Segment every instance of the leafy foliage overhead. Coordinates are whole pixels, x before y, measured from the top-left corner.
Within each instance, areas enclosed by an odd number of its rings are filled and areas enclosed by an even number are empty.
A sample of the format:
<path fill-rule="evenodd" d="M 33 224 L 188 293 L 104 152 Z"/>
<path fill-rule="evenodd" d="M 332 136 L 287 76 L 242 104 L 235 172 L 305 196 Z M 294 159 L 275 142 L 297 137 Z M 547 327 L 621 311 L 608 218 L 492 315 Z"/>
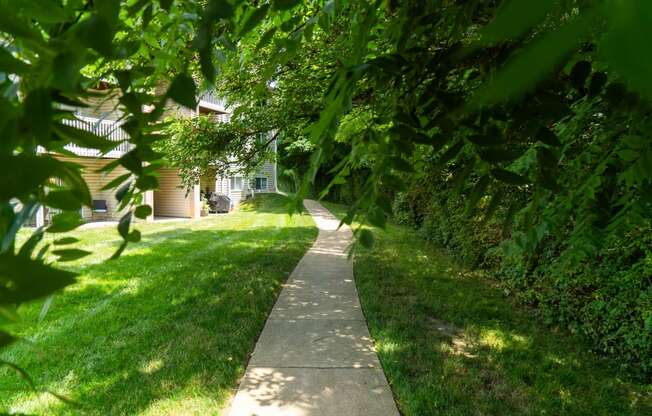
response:
<path fill-rule="evenodd" d="M 568 232 L 568 245 L 560 250 L 566 266 L 576 264 L 594 253 L 604 239 L 625 233 L 649 221 L 652 174 L 648 100 L 652 97 L 651 54 L 646 53 L 652 29 L 652 4 L 645 0 L 587 2 L 582 0 L 533 1 L 341 1 L 143 0 L 0 0 L 0 122 L 3 134 L 0 150 L 0 294 L 1 319 L 14 318 L 18 302 L 50 294 L 73 280 L 47 261 L 50 247 L 39 243 L 43 234 L 71 230 L 80 224 L 78 207 L 92 202 L 79 166 L 53 158 L 52 153 L 67 154 L 66 145 L 72 143 L 106 153 L 115 143 L 70 127 L 63 121 L 75 118 L 71 108 L 87 106 L 104 96 L 97 91 L 102 81 L 114 85 L 132 150 L 105 168 L 125 167 L 130 174 L 110 184 L 126 213 L 117 227 L 124 241 L 116 256 L 141 235 L 131 228 L 132 217 L 145 215 L 144 193 L 157 187 L 156 171 L 163 157 L 154 147 L 165 137 L 162 119 L 169 99 L 189 108 L 195 104 L 197 91 L 217 85 L 238 108 L 233 119 L 247 128 L 253 119 L 255 128 L 229 136 L 214 134 L 217 152 L 261 129 L 276 130 L 298 153 L 311 155 L 297 190 L 296 204 L 311 191 L 321 169 L 327 165 L 331 181 L 324 192 L 346 183 L 359 169 L 365 169 L 364 181 L 345 223 L 360 215 L 366 222 L 382 226 L 391 209 L 391 195 L 406 189 L 406 178 L 418 176 L 424 166 L 453 175 L 457 184 L 475 183 L 468 209 L 488 197 L 487 216 L 504 209 L 507 223 L 520 211 L 527 223 L 517 241 L 521 250 L 532 253 L 549 234 Z M 42 205 L 60 210 L 48 228 L 35 230 L 33 236 L 17 248 L 16 233 Z M 84 252 L 64 248 L 53 254 L 64 260 L 84 256 Z M 503 201 L 501 195 L 518 193 L 524 196 L 519 204 Z M 371 235 L 359 230 L 360 242 L 371 244 Z M 0 339 L 12 341 L 12 336 L 0 332 Z M 21 264 L 17 270 L 4 265 Z"/>
<path fill-rule="evenodd" d="M 496 240 L 505 240 L 505 254 L 523 258 L 532 271 L 552 238 L 562 243 L 554 245 L 554 267 L 546 270 L 569 286 L 577 273 L 615 241 L 649 228 L 652 176 L 649 134 L 649 80 L 643 40 L 649 33 L 652 8 L 646 1 L 508 1 L 501 2 L 471 1 L 461 3 L 408 1 L 374 3 L 347 1 L 329 3 L 319 12 L 309 8 L 306 14 L 292 17 L 299 26 L 278 27 L 273 20 L 263 19 L 260 28 L 241 40 L 237 51 L 226 53 L 218 88 L 239 105 L 237 119 L 255 120 L 264 104 L 267 124 L 279 132 L 281 159 L 291 176 L 302 173 L 295 205 L 312 192 L 322 196 L 348 190 L 351 209 L 344 221 L 350 224 L 354 218 L 382 227 L 392 212 L 392 202 L 414 184 L 427 180 L 421 187 L 430 196 L 442 177 L 449 197 L 463 199 L 462 212 L 487 224 L 494 217 L 504 223 Z M 627 336 L 638 341 L 623 341 L 620 347 L 600 347 L 607 352 L 620 351 L 632 364 L 652 370 L 648 357 L 652 342 L 641 339 L 652 321 L 647 294 L 636 305 Z M 644 276 L 631 286 L 635 293 L 648 293 Z M 371 236 L 361 229 L 357 231 L 361 244 L 372 244 Z M 607 322 L 604 327 L 591 337 L 604 340 Z"/>

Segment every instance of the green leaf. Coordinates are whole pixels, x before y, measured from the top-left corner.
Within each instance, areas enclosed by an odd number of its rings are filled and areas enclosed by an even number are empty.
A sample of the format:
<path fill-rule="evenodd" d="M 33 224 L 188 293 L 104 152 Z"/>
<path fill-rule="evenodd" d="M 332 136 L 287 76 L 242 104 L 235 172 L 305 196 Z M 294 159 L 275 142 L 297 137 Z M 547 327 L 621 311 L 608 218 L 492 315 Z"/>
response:
<path fill-rule="evenodd" d="M 142 26 L 143 30 L 145 30 L 149 24 L 153 16 L 153 5 L 151 2 L 145 9 L 143 12 L 142 19 Z"/>
<path fill-rule="evenodd" d="M 491 219 L 501 204 L 504 194 L 503 190 L 498 190 L 492 197 L 486 210 L 483 217 L 482 224 L 484 224 Z"/>
<path fill-rule="evenodd" d="M 60 53 L 55 57 L 52 65 L 53 83 L 54 86 L 65 91 L 73 91 L 77 88 L 80 77 L 79 71 L 83 65 L 82 57 L 78 54 L 69 51 L 65 51 Z M 56 98 L 62 98 L 60 96 Z"/>
<path fill-rule="evenodd" d="M 15 74 L 21 74 L 28 70 L 30 67 L 28 64 L 16 58 L 9 52 L 5 48 L 0 48 L 0 72 L 10 73 Z"/>
<path fill-rule="evenodd" d="M 140 11 L 151 0 L 138 0 L 138 1 L 127 8 L 128 16 L 132 16 Z"/>
<path fill-rule="evenodd" d="M 110 57 L 113 53 L 112 42 L 114 34 L 110 24 L 107 19 L 95 14 L 81 23 L 78 37 L 80 42 L 84 45 L 95 50 L 100 54 L 106 57 Z"/>
<path fill-rule="evenodd" d="M 555 134 L 549 129 L 543 126 L 541 126 L 537 132 L 536 138 L 543 143 L 552 146 L 560 146 L 561 143 Z"/>
<path fill-rule="evenodd" d="M 258 25 L 264 18 L 269 8 L 269 4 L 265 4 L 257 8 L 252 8 L 246 13 L 242 23 L 238 32 L 238 36 L 241 37 L 245 35 Z"/>
<path fill-rule="evenodd" d="M 490 182 L 490 177 L 487 175 L 483 175 L 478 181 L 474 187 L 468 199 L 466 209 L 469 214 L 477 205 L 481 198 L 485 193 L 488 186 Z"/>
<path fill-rule="evenodd" d="M 68 162 L 63 162 L 55 161 L 59 164 L 57 174 L 68 186 L 73 194 L 85 205 L 89 206 L 92 204 L 92 200 L 88 186 L 84 178 L 81 173 L 83 166 Z"/>
<path fill-rule="evenodd" d="M 510 0 L 502 3 L 495 19 L 489 23 L 486 27 L 481 30 L 481 43 L 493 43 L 507 39 L 520 36 L 542 21 L 557 3 L 555 0 Z"/>
<path fill-rule="evenodd" d="M 536 84 L 553 71 L 556 67 L 584 37 L 591 28 L 592 19 L 591 15 L 577 17 L 553 32 L 545 34 L 531 44 L 527 45 L 522 51 L 510 59 L 504 67 L 494 76 L 492 81 L 480 87 L 471 99 L 469 107 L 475 109 L 517 99 L 533 88 Z"/>
<path fill-rule="evenodd" d="M 587 79 L 591 72 L 591 64 L 587 61 L 578 61 L 573 67 L 570 74 L 570 79 L 573 86 L 578 90 L 582 91 Z"/>
<path fill-rule="evenodd" d="M 47 195 L 43 198 L 43 202 L 46 206 L 59 209 L 66 210 L 80 210 L 82 203 L 77 197 L 74 193 L 69 190 L 55 190 L 47 193 Z"/>
<path fill-rule="evenodd" d="M 638 150 L 642 150 L 648 148 L 648 141 L 642 137 L 637 135 L 627 135 L 620 138 L 623 144 L 632 149 Z"/>
<path fill-rule="evenodd" d="M 69 14 L 62 6 L 60 1 L 54 0 L 22 0 L 18 6 L 23 16 L 29 16 L 40 23 L 51 24 L 64 22 L 70 18 Z"/>
<path fill-rule="evenodd" d="M 370 224 L 377 227 L 384 229 L 386 225 L 387 219 L 386 215 L 380 207 L 374 207 L 367 212 L 367 218 Z"/>
<path fill-rule="evenodd" d="M 14 37 L 40 41 L 42 38 L 41 34 L 35 29 L 33 25 L 15 14 L 15 7 L 10 7 L 6 2 L 0 3 L 0 32 L 10 33 Z"/>
<path fill-rule="evenodd" d="M 516 185 L 525 185 L 531 182 L 530 180 L 522 176 L 509 171 L 504 169 L 491 169 L 491 174 L 498 180 L 509 184 Z"/>
<path fill-rule="evenodd" d="M 592 75 L 589 85 L 588 94 L 591 98 L 592 97 L 596 96 L 601 93 L 607 81 L 607 77 L 606 73 L 602 72 L 597 72 Z"/>
<path fill-rule="evenodd" d="M 151 215 L 152 213 L 152 208 L 148 205 L 140 205 L 135 209 L 134 214 L 137 218 L 144 219 Z"/>
<path fill-rule="evenodd" d="M 94 7 L 97 12 L 97 14 L 107 21 L 112 27 L 117 23 L 119 15 L 121 1 L 117 0 L 94 0 Z"/>
<path fill-rule="evenodd" d="M 125 197 L 130 190 L 131 189 L 132 181 L 129 181 L 123 185 L 116 191 L 115 196 L 117 201 L 121 202 Z"/>
<path fill-rule="evenodd" d="M 118 160 L 120 165 L 124 166 L 126 168 L 130 171 L 138 175 L 142 173 L 143 168 L 142 164 L 142 160 L 138 152 L 139 148 L 135 148 L 125 154 Z"/>
<path fill-rule="evenodd" d="M 273 0 L 272 4 L 272 8 L 276 10 L 286 10 L 291 8 L 300 3 L 299 0 Z"/>
<path fill-rule="evenodd" d="M 25 154 L 19 154 L 10 156 L 0 157 L 0 186 L 0 199 L 8 200 L 14 197 L 21 197 L 29 194 L 34 188 L 44 184 L 52 177 L 59 174 L 64 174 L 65 170 L 60 162 L 50 156 L 45 155 L 40 156 Z"/>
<path fill-rule="evenodd" d="M 623 149 L 619 151 L 618 150 L 618 154 L 623 161 L 628 162 L 632 162 L 640 158 L 641 152 L 630 149 Z"/>
<path fill-rule="evenodd" d="M 63 212 L 54 216 L 52 219 L 51 225 L 46 229 L 48 233 L 56 233 L 67 232 L 72 230 L 76 228 L 82 224 L 81 218 L 78 212 L 71 212 Z"/>
<path fill-rule="evenodd" d="M 257 44 L 254 51 L 258 51 L 264 47 L 268 44 L 269 44 L 277 30 L 276 26 L 266 31 L 261 38 Z"/>
<path fill-rule="evenodd" d="M 87 131 L 75 128 L 75 127 L 63 124 L 56 124 L 54 127 L 54 132 L 64 140 L 82 147 L 100 150 L 103 154 L 113 149 L 121 143 L 119 142 L 104 138 Z"/>
<path fill-rule="evenodd" d="M 652 2 L 641 0 L 631 0 L 624 2 L 606 2 L 607 8 L 605 15 L 607 17 L 608 25 L 598 49 L 601 55 L 617 73 L 625 78 L 628 85 L 648 98 L 652 98 L 652 82 L 649 75 L 652 71 L 652 56 L 646 52 L 649 48 L 649 43 L 652 36 Z"/>
<path fill-rule="evenodd" d="M 545 188 L 552 191 L 556 191 L 558 188 L 556 177 L 558 159 L 550 149 L 542 146 L 537 149 L 537 160 L 539 164 L 539 172 L 538 183 Z"/>
<path fill-rule="evenodd" d="M 0 330 L 0 349 L 9 345 L 16 341 L 16 338 L 11 335 L 8 333 Z"/>
<path fill-rule="evenodd" d="M 126 173 L 115 178 L 101 188 L 101 190 L 109 190 L 114 188 L 121 184 L 131 177 L 133 175 L 130 173 Z"/>
<path fill-rule="evenodd" d="M 75 282 L 75 273 L 56 269 L 43 263 L 24 256 L 16 256 L 9 253 L 4 253 L 0 255 L 0 281 L 5 280 L 12 282 L 11 286 L 6 286 L 0 293 L 0 303 L 20 303 L 46 296 Z"/>
<path fill-rule="evenodd" d="M 34 135 L 42 142 L 47 142 L 50 137 L 52 109 L 52 102 L 50 92 L 45 89 L 37 89 L 29 92 L 25 100 L 25 116 Z"/>
<path fill-rule="evenodd" d="M 207 8 L 206 6 L 205 15 L 206 19 L 211 20 L 223 19 L 227 19 L 231 18 L 234 14 L 234 9 L 228 1 L 220 0 L 209 0 Z"/>
<path fill-rule="evenodd" d="M 158 178 L 154 175 L 148 175 L 144 174 L 138 178 L 135 184 L 138 189 L 143 190 L 150 190 L 157 189 L 159 185 Z"/>
<path fill-rule="evenodd" d="M 514 147 L 507 148 L 499 147 L 490 147 L 481 149 L 478 153 L 480 158 L 490 163 L 498 163 L 510 161 L 514 160 L 518 158 L 523 154 L 524 150 L 520 148 Z"/>
<path fill-rule="evenodd" d="M 160 7 L 165 10 L 168 11 L 170 8 L 173 2 L 173 0 L 159 0 Z"/>
<path fill-rule="evenodd" d="M 404 190 L 408 187 L 403 180 L 397 176 L 389 174 L 382 175 L 381 181 L 383 185 L 388 187 L 388 188 L 396 191 L 400 191 Z"/>
<path fill-rule="evenodd" d="M 358 240 L 362 246 L 368 248 L 373 248 L 374 238 L 372 231 L 368 229 L 361 229 L 359 233 Z"/>
<path fill-rule="evenodd" d="M 178 74 L 171 84 L 167 92 L 167 96 L 179 104 L 192 109 L 196 109 L 197 103 L 196 98 L 197 94 L 195 82 L 191 76 L 185 73 Z"/>
<path fill-rule="evenodd" d="M 404 172 L 414 172 L 414 167 L 411 163 L 400 157 L 393 157 L 390 159 L 390 163 L 393 169 Z"/>
<path fill-rule="evenodd" d="M 498 134 L 482 134 L 478 135 L 470 135 L 467 139 L 472 143 L 479 146 L 490 146 L 499 145 L 504 142 L 502 135 Z"/>
<path fill-rule="evenodd" d="M 132 213 L 128 211 L 120 220 L 118 226 L 118 231 L 121 236 L 126 240 L 129 240 L 129 230 L 132 218 Z"/>
<path fill-rule="evenodd" d="M 458 155 L 464 146 L 465 142 L 461 140 L 456 143 L 450 146 L 439 159 L 437 162 L 437 166 L 441 167 Z"/>
<path fill-rule="evenodd" d="M 58 256 L 57 261 L 62 262 L 73 261 L 88 256 L 91 252 L 79 249 L 61 249 L 59 250 L 53 250 L 52 253 L 57 256 Z"/>
<path fill-rule="evenodd" d="M 135 243 L 139 242 L 141 239 L 141 234 L 139 230 L 132 230 L 128 235 L 126 239 L 127 241 Z"/>
<path fill-rule="evenodd" d="M 214 83 L 215 79 L 216 73 L 215 69 L 213 65 L 212 57 L 210 45 L 208 47 L 204 48 L 199 51 L 200 67 L 202 74 L 209 83 Z"/>

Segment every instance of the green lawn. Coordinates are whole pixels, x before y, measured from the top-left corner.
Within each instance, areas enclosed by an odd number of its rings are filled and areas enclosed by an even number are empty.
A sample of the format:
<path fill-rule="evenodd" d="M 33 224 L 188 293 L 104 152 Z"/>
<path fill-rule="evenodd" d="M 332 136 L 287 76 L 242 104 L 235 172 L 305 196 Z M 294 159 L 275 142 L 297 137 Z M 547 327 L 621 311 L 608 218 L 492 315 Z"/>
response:
<path fill-rule="evenodd" d="M 652 415 L 652 386 L 624 380 L 596 357 L 577 339 L 549 328 L 537 321 L 534 311 L 515 305 L 486 277 L 458 266 L 450 256 L 416 236 L 412 230 L 390 224 L 387 230 L 375 232 L 375 245 L 371 250 L 357 249 L 354 266 L 357 285 L 363 308 L 382 363 L 401 412 L 407 415 Z M 343 206 L 324 204 L 336 214 L 343 215 Z"/>
<path fill-rule="evenodd" d="M 258 198 L 233 214 L 195 221 L 139 225 L 144 241 L 133 245 L 116 261 L 103 262 L 119 244 L 114 227 L 79 231 L 73 234 L 83 240 L 79 246 L 96 252 L 93 256 L 65 265 L 80 272 L 79 282 L 56 297 L 46 318 L 38 324 L 40 304 L 24 305 L 22 311 L 23 322 L 13 327 L 25 340 L 0 353 L 1 358 L 20 363 L 33 376 L 38 387 L 61 393 L 80 403 L 81 408 L 70 407 L 47 393 L 31 393 L 19 376 L 3 367 L 0 371 L 0 411 L 48 414 L 137 415 L 214 415 L 227 402 L 244 370 L 250 353 L 283 282 L 315 238 L 317 231 L 309 215 L 286 216 L 283 197 L 273 195 Z"/>

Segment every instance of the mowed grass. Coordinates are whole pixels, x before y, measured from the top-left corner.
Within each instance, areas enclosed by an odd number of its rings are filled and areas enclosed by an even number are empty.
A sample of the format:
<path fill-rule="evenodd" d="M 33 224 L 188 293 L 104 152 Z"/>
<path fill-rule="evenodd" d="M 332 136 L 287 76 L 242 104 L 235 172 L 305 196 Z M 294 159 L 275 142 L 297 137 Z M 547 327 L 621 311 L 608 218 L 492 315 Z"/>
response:
<path fill-rule="evenodd" d="M 144 236 L 141 243 L 131 245 L 119 260 L 103 262 L 117 247 L 119 240 L 115 227 L 76 231 L 73 235 L 83 240 L 78 246 L 93 251 L 93 256 L 64 265 L 80 272 L 78 282 L 57 296 L 44 320 L 38 323 L 41 302 L 21 307 L 22 321 L 12 327 L 25 339 L 0 353 L 0 358 L 18 363 L 30 373 L 39 389 L 47 389 L 64 395 L 78 403 L 79 407 L 71 406 L 46 393 L 33 393 L 16 373 L 0 367 L 0 411 L 55 415 L 216 415 L 228 401 L 244 371 L 248 358 L 283 282 L 316 237 L 317 231 L 308 214 L 290 216 L 286 214 L 283 196 L 271 195 L 258 197 L 235 213 L 194 221 L 138 225 Z"/>
<path fill-rule="evenodd" d="M 390 224 L 386 231 L 375 230 L 375 243 L 372 249 L 357 248 L 354 265 L 355 277 L 364 312 L 381 361 L 402 415 L 652 415 L 652 386 L 625 379 L 574 337 L 549 328 L 537 320 L 535 311 L 514 304 L 487 276 L 467 270 L 457 265 L 452 257 L 421 239 L 410 229 Z M 324 204 L 341 217 L 345 211 L 341 205 Z"/>

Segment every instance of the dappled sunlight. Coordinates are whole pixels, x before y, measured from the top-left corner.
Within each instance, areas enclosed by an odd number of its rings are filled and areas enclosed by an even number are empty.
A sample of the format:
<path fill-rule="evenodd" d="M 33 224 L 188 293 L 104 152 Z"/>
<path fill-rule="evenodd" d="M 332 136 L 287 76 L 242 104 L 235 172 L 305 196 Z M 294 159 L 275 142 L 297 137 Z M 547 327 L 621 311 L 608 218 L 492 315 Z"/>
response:
<path fill-rule="evenodd" d="M 362 305 L 383 366 L 398 399 L 398 404 L 404 415 L 447 414 L 593 414 L 600 415 L 623 414 L 637 415 L 652 407 L 652 391 L 641 393 L 629 383 L 614 376 L 608 365 L 590 352 L 572 335 L 554 332 L 532 317 L 532 312 L 514 304 L 481 273 L 468 271 L 443 252 L 423 242 L 409 230 L 390 226 L 387 231 L 378 233 L 374 247 L 369 250 L 359 250 L 355 259 L 355 274 Z"/>
<path fill-rule="evenodd" d="M 369 414 L 368 401 L 373 402 L 377 408 L 383 408 L 391 398 L 382 393 L 386 385 L 380 369 L 332 369 L 271 368 L 259 367 L 252 369 L 243 380 L 240 391 L 233 403 L 230 416 L 249 416 L 259 414 L 277 414 L 285 416 L 307 416 L 323 414 L 322 409 L 328 409 L 328 414 Z M 355 399 L 360 397 L 365 397 L 365 402 Z M 365 379 L 369 384 L 361 382 Z"/>
<path fill-rule="evenodd" d="M 140 371 L 144 374 L 152 374 L 160 370 L 163 366 L 163 361 L 160 359 L 152 359 L 144 363 Z"/>
<path fill-rule="evenodd" d="M 527 347 L 529 343 L 526 337 L 520 335 L 510 334 L 498 329 L 492 329 L 482 328 L 477 338 L 479 345 L 491 348 L 496 350 L 501 351 L 507 348 L 522 348 Z"/>
<path fill-rule="evenodd" d="M 58 295 L 44 321 L 37 324 L 40 304 L 25 305 L 26 326 L 23 330 L 28 339 L 35 339 L 35 343 L 20 342 L 3 352 L 3 357 L 22 363 L 34 374 L 37 385 L 68 394 L 85 404 L 82 413 L 95 415 L 116 414 L 206 414 L 223 404 L 243 372 L 248 355 L 283 282 L 317 235 L 308 216 L 295 216 L 291 219 L 283 213 L 259 214 L 253 210 L 195 222 L 184 222 L 182 228 L 152 224 L 137 225 L 143 232 L 143 242 L 131 245 L 119 259 L 99 264 L 81 262 L 72 266 L 81 272 L 77 283 Z M 6 370 L 0 370 L 0 404 L 15 406 L 42 414 L 69 414 L 71 409 L 57 400 L 44 402 L 40 395 L 20 393 L 16 386 L 23 382 L 16 376 L 4 377 Z M 111 256 L 115 242 L 105 241 L 96 229 L 80 231 L 81 241 L 99 248 L 97 256 Z M 48 367 L 47 373 L 37 370 Z"/>
<path fill-rule="evenodd" d="M 206 415 L 206 409 L 213 409 L 219 407 L 219 402 L 210 398 L 210 393 L 206 392 L 201 397 L 193 397 L 193 394 L 189 394 L 185 397 L 176 397 L 167 398 L 155 401 L 146 409 L 142 413 L 143 416 L 159 416 L 182 415 L 192 415 L 201 416 Z"/>

